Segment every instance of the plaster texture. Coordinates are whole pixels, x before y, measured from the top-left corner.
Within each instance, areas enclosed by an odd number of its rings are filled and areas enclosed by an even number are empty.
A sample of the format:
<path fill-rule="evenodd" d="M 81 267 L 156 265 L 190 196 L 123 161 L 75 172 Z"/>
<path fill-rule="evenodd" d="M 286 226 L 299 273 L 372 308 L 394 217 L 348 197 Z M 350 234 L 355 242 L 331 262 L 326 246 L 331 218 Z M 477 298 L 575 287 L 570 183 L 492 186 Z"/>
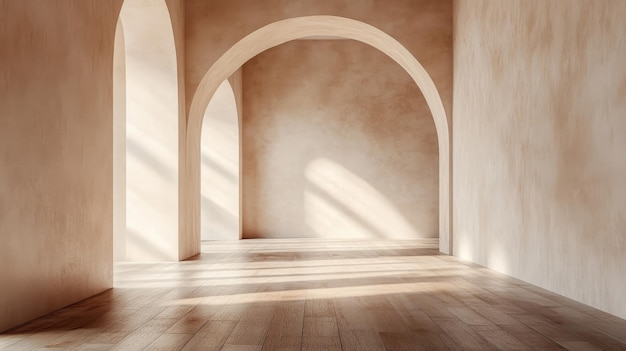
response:
<path fill-rule="evenodd" d="M 238 66 L 262 51 L 287 41 L 309 36 L 335 36 L 359 40 L 378 48 L 386 53 L 407 70 L 420 86 L 434 114 L 440 141 L 440 177 L 446 181 L 442 185 L 439 204 L 444 210 L 440 219 L 440 232 L 447 233 L 441 237 L 442 250 L 448 253 L 449 203 L 449 163 L 448 118 L 451 106 L 452 78 L 451 66 L 452 54 L 451 37 L 452 3 L 448 1 L 400 1 L 394 2 L 374 1 L 365 3 L 326 1 L 287 3 L 283 1 L 248 3 L 241 1 L 218 1 L 214 2 L 188 1 L 186 9 L 187 30 L 186 35 L 186 85 L 188 113 L 186 140 L 181 140 L 181 156 L 186 165 L 182 170 L 187 181 L 180 193 L 186 200 L 182 202 L 184 215 L 181 231 L 186 237 L 181 240 L 181 258 L 199 252 L 199 223 L 198 219 L 200 199 L 193 199 L 199 191 L 199 132 L 201 116 L 208 101 L 221 81 L 234 72 Z M 294 17 L 323 14 L 345 17 L 341 20 L 330 16 Z M 396 39 L 391 39 L 382 32 Z"/>
<path fill-rule="evenodd" d="M 309 237 L 340 238 L 388 238 L 407 239 L 438 236 L 438 153 L 437 134 L 431 112 L 420 90 L 405 70 L 387 56 L 373 47 L 351 40 L 300 40 L 286 43 L 263 52 L 243 66 L 243 98 L 245 102 L 243 124 L 243 238 L 286 238 Z"/>
<path fill-rule="evenodd" d="M 113 158 L 112 101 L 113 49 L 115 29 L 121 1 L 104 2 L 60 1 L 48 2 L 0 1 L 0 241 L 0 331 L 11 327 L 112 287 L 112 190 Z"/>
<path fill-rule="evenodd" d="M 626 282 L 623 277 L 626 264 L 626 156 L 626 21 L 626 3 L 622 1 L 500 1 L 458 0 L 455 5 L 454 40 L 454 133 L 453 137 L 454 194 L 453 203 L 454 251 L 457 255 L 622 317 L 626 317 Z"/>

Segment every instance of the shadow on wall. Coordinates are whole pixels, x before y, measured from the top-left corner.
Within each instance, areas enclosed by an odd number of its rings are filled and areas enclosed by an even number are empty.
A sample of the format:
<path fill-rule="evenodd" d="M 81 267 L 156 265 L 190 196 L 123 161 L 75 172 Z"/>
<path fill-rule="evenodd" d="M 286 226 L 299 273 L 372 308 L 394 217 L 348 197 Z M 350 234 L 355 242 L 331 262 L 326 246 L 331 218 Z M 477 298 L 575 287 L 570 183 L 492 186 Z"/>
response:
<path fill-rule="evenodd" d="M 233 89 L 226 79 L 218 89 L 209 104 L 205 113 L 202 129 L 201 150 L 201 240 L 239 240 L 239 128 L 237 106 Z"/>
<path fill-rule="evenodd" d="M 341 165 L 326 158 L 317 158 L 309 163 L 305 170 L 306 181 L 304 199 L 305 220 L 308 225 L 318 237 L 327 238 L 335 237 L 348 238 L 398 238 L 419 237 L 420 235 L 412 225 L 404 218 L 390 201 L 370 184 Z"/>

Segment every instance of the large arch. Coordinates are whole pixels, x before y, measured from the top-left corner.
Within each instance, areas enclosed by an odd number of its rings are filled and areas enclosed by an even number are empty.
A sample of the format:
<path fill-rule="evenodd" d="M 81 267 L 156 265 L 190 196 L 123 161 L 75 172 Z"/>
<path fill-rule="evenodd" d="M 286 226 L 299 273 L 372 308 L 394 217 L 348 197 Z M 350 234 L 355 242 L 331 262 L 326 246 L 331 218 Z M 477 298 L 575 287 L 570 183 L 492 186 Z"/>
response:
<path fill-rule="evenodd" d="M 278 21 L 265 26 L 244 37 L 221 56 L 203 77 L 196 91 L 190 107 L 185 134 L 184 149 L 184 165 L 181 176 L 186 181 L 181 184 L 182 207 L 180 252 L 182 257 L 187 257 L 199 252 L 200 234 L 199 214 L 200 208 L 200 137 L 204 112 L 211 98 L 221 83 L 252 57 L 268 49 L 292 40 L 314 36 L 338 37 L 360 41 L 382 51 L 407 71 L 421 90 L 433 115 L 439 141 L 439 204 L 440 252 L 451 254 L 452 242 L 450 219 L 450 189 L 450 134 L 448 122 L 443 104 L 433 81 L 424 68 L 406 48 L 391 36 L 371 25 L 352 19 L 334 16 L 305 16 Z"/>

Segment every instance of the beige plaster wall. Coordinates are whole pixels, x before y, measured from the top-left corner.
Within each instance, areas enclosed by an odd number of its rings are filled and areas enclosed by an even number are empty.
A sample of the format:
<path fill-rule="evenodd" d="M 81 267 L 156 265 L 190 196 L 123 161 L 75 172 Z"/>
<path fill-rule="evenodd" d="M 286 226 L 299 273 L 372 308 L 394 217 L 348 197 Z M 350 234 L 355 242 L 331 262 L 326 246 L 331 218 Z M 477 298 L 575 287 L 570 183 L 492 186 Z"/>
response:
<path fill-rule="evenodd" d="M 243 98 L 244 102 L 242 150 L 243 190 L 243 238 L 331 237 L 336 238 L 403 238 L 434 237 L 438 236 L 438 153 L 437 136 L 432 115 L 417 85 L 403 69 L 380 51 L 359 42 L 348 40 L 303 40 L 286 43 L 264 52 L 246 63 L 243 68 Z"/>
<path fill-rule="evenodd" d="M 550 1 L 536 0 L 500 1 L 458 0 L 455 5 L 454 105 L 453 146 L 454 188 L 454 254 L 626 318 L 626 283 L 623 276 L 626 263 L 626 156 L 626 21 L 626 1 Z"/>
<path fill-rule="evenodd" d="M 0 331 L 109 288 L 112 284 L 112 114 L 112 77 L 114 33 L 121 1 L 80 2 L 74 1 L 0 1 L 0 241 L 0 282 Z"/>

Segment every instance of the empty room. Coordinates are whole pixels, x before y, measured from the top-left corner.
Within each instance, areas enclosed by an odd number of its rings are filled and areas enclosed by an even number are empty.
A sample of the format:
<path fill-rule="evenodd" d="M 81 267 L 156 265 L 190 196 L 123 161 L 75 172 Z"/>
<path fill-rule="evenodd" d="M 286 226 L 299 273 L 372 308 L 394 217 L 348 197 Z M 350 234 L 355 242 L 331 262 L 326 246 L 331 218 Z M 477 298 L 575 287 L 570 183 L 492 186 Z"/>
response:
<path fill-rule="evenodd" d="M 83 0 L 0 0 L 0 350 L 626 350 L 626 20 L 626 2 L 619 0 Z"/>

